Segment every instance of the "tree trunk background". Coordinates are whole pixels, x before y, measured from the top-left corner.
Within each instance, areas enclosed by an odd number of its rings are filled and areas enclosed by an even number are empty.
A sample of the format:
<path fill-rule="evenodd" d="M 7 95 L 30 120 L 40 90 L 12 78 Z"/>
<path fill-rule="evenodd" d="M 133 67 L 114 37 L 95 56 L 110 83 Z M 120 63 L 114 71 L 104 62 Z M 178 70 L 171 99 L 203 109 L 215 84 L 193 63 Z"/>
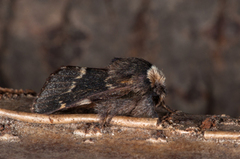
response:
<path fill-rule="evenodd" d="M 200 114 L 226 114 L 237 118 L 240 113 L 239 103 L 240 85 L 240 11 L 240 1 L 232 0 L 190 0 L 175 1 L 171 0 L 127 0 L 59 0 L 53 1 L 31 0 L 0 0 L 0 86 L 19 89 L 32 89 L 38 93 L 48 75 L 62 65 L 72 65 L 92 67 L 106 67 L 113 57 L 140 57 L 146 59 L 160 68 L 166 76 L 166 82 L 168 91 L 167 104 L 173 108 L 189 113 Z"/>

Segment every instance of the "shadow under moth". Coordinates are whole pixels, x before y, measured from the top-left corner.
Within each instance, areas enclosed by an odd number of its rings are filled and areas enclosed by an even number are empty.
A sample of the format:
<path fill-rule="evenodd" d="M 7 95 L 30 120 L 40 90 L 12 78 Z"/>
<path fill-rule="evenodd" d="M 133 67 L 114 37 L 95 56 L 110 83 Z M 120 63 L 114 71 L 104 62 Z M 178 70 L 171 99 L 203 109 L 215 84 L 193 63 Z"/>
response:
<path fill-rule="evenodd" d="M 45 83 L 39 94 L 32 104 L 32 111 L 36 113 L 49 114 L 59 111 L 75 107 L 81 107 L 85 109 L 91 109 L 101 117 L 102 124 L 108 124 L 115 115 L 123 115 L 137 117 L 146 117 L 159 118 L 155 108 L 161 106 L 170 112 L 174 112 L 170 108 L 165 105 L 164 100 L 166 92 L 165 83 L 165 76 L 158 68 L 147 61 L 139 58 L 114 58 L 110 64 L 105 68 L 91 68 L 71 66 L 65 66 L 52 73 Z"/>

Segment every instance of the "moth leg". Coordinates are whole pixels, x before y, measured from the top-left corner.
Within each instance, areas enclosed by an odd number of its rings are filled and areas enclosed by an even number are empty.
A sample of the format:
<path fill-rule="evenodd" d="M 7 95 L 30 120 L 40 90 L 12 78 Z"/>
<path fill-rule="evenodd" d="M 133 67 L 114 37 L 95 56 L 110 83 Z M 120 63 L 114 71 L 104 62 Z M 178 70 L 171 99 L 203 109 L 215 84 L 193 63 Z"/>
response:
<path fill-rule="evenodd" d="M 99 115 L 100 119 L 100 123 L 101 127 L 105 127 L 107 124 L 109 115 L 112 109 L 112 105 L 108 104 L 110 103 L 106 101 L 104 102 L 96 103 L 95 112 Z"/>
<path fill-rule="evenodd" d="M 109 126 L 112 119 L 115 115 L 111 115 L 111 113 L 107 115 L 101 120 L 101 126 L 104 127 L 108 127 Z"/>
<path fill-rule="evenodd" d="M 98 113 L 98 114 L 100 118 L 100 125 L 102 129 L 104 127 L 107 126 L 106 121 L 107 123 L 108 113 L 107 111 L 101 111 L 101 113 Z"/>
<path fill-rule="evenodd" d="M 104 123 L 104 125 L 105 127 L 110 125 L 110 123 L 112 119 L 114 116 L 115 115 L 111 115 L 107 116 L 107 117 Z"/>
<path fill-rule="evenodd" d="M 113 117 L 117 115 L 130 115 L 132 111 L 135 107 L 136 105 L 136 101 L 132 99 L 122 98 L 118 98 L 120 99 L 115 99 L 99 103 L 97 105 L 95 109 L 98 114 L 99 114 L 101 121 L 102 125 L 104 126 L 108 126 L 110 123 Z"/>
<path fill-rule="evenodd" d="M 132 111 L 132 116 L 139 117 L 146 117 L 157 118 L 157 125 L 156 123 L 157 127 L 161 122 L 161 120 L 158 114 L 155 109 L 155 102 L 154 104 L 153 100 L 151 96 L 146 96 L 140 100 L 137 104 L 136 108 Z"/>
<path fill-rule="evenodd" d="M 108 115 L 107 119 L 106 124 L 109 124 L 114 116 L 119 115 L 131 115 L 131 112 L 135 109 L 137 102 L 137 100 L 133 98 L 118 98 L 120 99 L 116 99 L 109 102 L 111 102 L 111 108 L 112 108 L 109 114 Z"/>
<path fill-rule="evenodd" d="M 161 106 L 166 110 L 171 113 L 175 113 L 177 111 L 172 109 L 167 105 L 166 105 L 164 101 L 162 101 Z"/>
<path fill-rule="evenodd" d="M 105 125 L 109 125 L 113 117 L 117 115 L 122 115 L 121 112 L 121 110 L 123 106 L 119 104 L 115 103 L 114 103 L 113 107 L 115 108 L 111 109 L 111 111 L 106 118 Z"/>

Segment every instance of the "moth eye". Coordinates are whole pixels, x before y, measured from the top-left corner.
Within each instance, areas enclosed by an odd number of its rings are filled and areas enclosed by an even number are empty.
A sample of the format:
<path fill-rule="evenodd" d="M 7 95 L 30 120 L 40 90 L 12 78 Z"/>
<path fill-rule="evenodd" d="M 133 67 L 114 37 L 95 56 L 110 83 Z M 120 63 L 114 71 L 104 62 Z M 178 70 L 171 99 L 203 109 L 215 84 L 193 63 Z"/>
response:
<path fill-rule="evenodd" d="M 157 104 L 158 103 L 160 98 L 159 97 L 158 95 L 153 95 L 152 98 L 155 104 Z"/>
<path fill-rule="evenodd" d="M 160 88 L 162 92 L 166 94 L 167 92 L 166 93 L 166 88 L 163 86 L 160 87 Z"/>

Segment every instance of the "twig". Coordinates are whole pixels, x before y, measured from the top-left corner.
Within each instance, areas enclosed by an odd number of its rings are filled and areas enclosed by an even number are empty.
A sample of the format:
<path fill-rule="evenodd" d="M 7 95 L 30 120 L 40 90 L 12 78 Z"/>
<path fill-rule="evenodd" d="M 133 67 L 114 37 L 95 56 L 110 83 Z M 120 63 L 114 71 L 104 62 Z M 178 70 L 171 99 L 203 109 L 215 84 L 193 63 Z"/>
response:
<path fill-rule="evenodd" d="M 90 122 L 99 122 L 100 118 L 95 114 L 68 114 L 50 115 L 40 114 L 21 112 L 4 109 L 0 109 L 0 116 L 6 117 L 25 122 L 33 123 L 48 124 L 67 124 L 71 123 Z M 130 127 L 141 128 L 152 129 L 163 130 L 163 128 L 161 125 L 157 125 L 157 118 L 140 118 L 130 117 L 116 116 L 111 120 L 110 124 L 119 126 Z"/>

